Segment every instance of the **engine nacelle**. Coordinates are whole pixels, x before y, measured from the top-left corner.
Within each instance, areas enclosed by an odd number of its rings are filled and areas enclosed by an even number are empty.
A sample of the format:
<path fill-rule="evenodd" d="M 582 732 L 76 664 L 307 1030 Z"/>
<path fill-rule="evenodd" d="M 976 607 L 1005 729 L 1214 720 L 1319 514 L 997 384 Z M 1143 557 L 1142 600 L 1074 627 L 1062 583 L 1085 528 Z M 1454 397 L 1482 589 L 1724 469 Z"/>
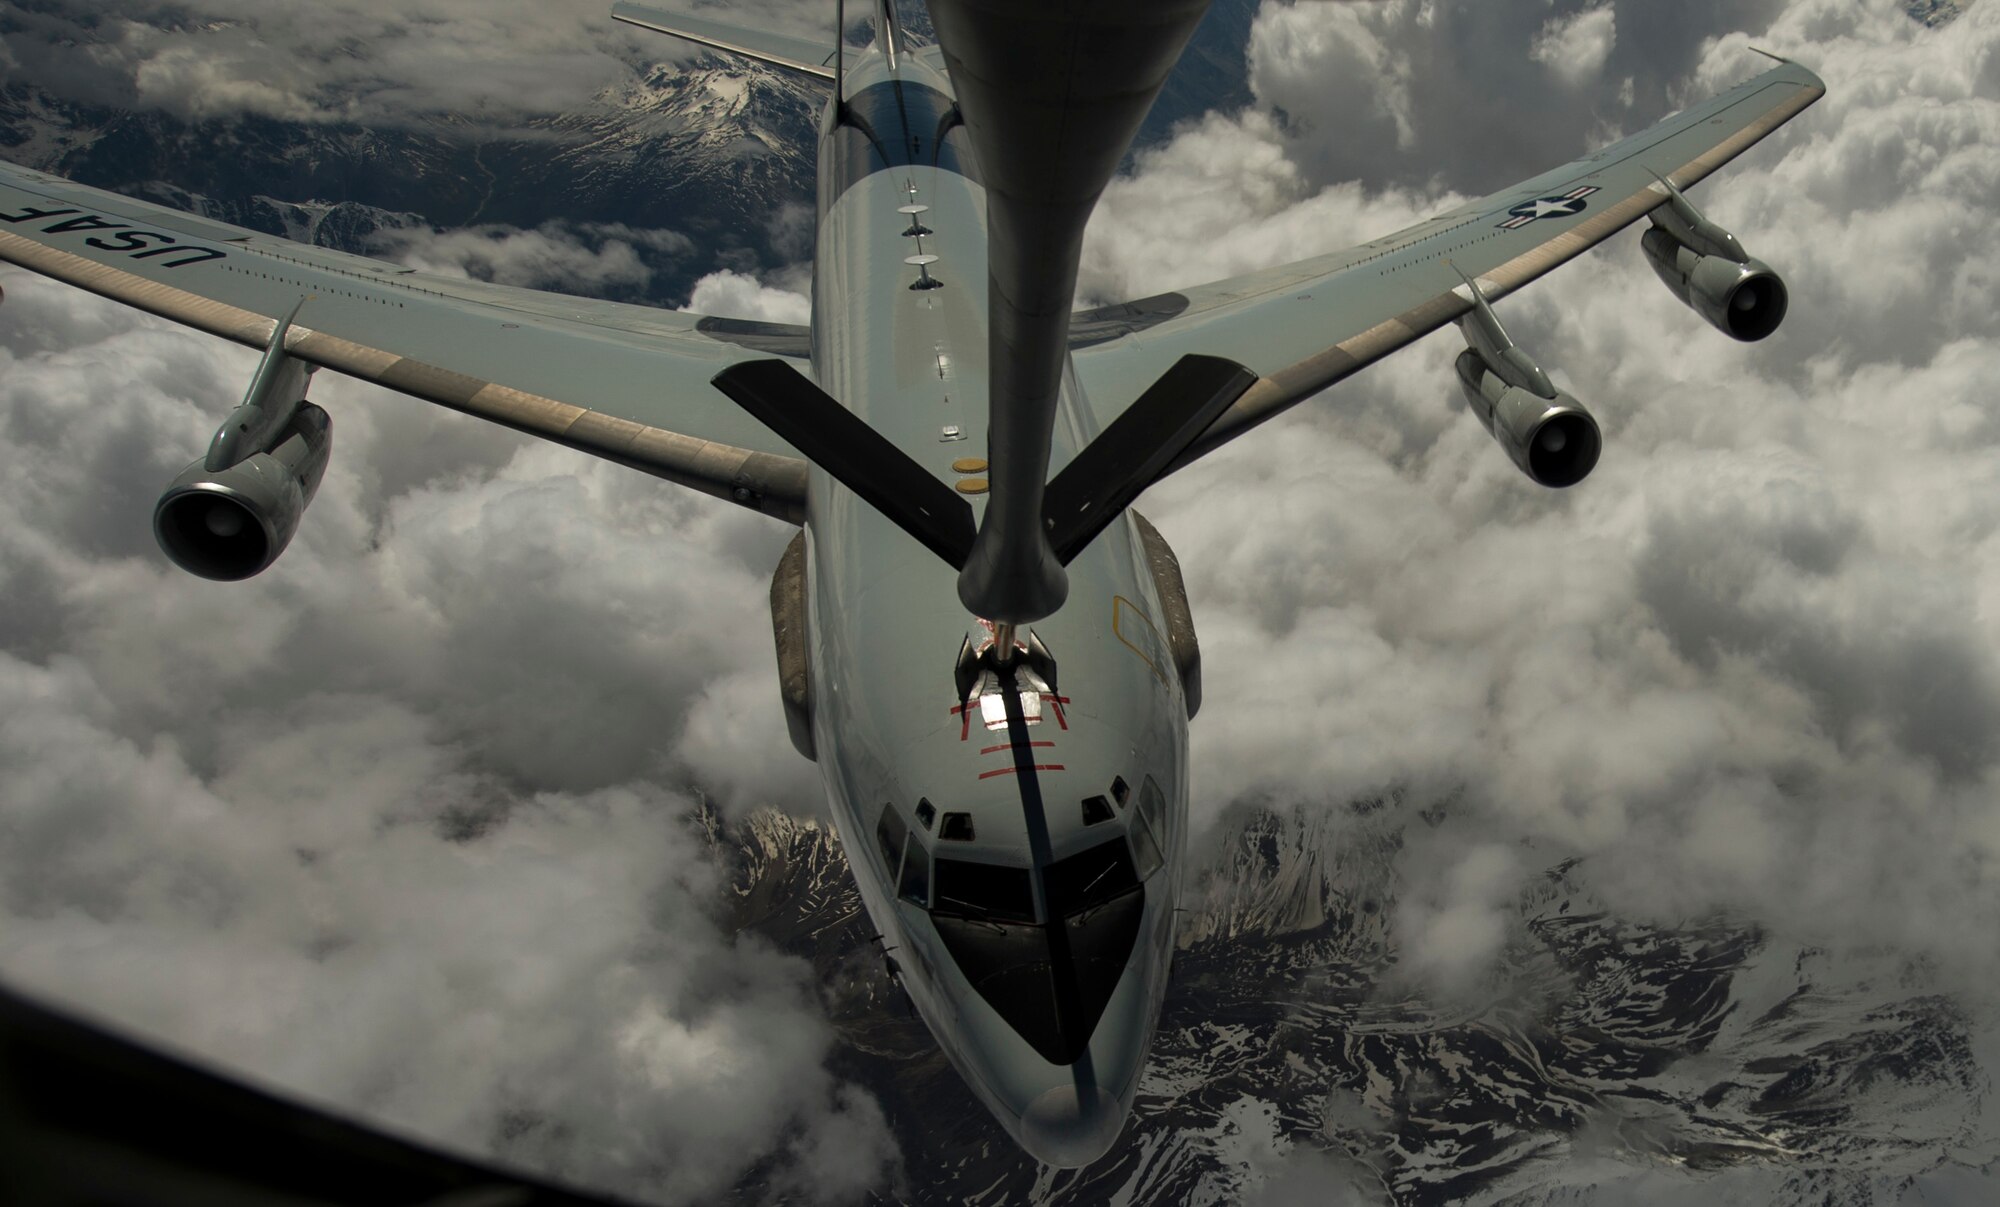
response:
<path fill-rule="evenodd" d="M 1506 334 L 1478 282 L 1467 276 L 1464 288 L 1473 308 L 1457 320 L 1469 346 L 1458 357 L 1455 368 L 1468 404 L 1521 470 L 1540 485 L 1557 488 L 1575 485 L 1592 471 L 1602 450 L 1601 433 L 1592 415 L 1573 397 L 1557 389 L 1539 365 Z"/>
<path fill-rule="evenodd" d="M 155 507 L 154 533 L 163 551 L 180 568 L 208 580 L 233 581 L 251 577 L 271 565 L 288 545 L 323 476 L 331 451 L 331 418 L 317 405 L 302 401 L 272 447 L 252 454 L 220 471 L 209 470 L 207 459 L 197 460 L 174 479 Z"/>
<path fill-rule="evenodd" d="M 1781 324 L 1788 306 L 1788 291 L 1774 270 L 1753 258 L 1738 263 L 1719 256 L 1703 255 L 1677 240 L 1665 230 L 1656 226 L 1643 234 L 1642 249 L 1657 274 L 1675 296 L 1720 331 L 1747 343 L 1771 336 Z"/>
<path fill-rule="evenodd" d="M 1673 186 L 1662 179 L 1669 198 L 1651 214 L 1653 225 L 1642 237 L 1642 249 L 1649 263 L 1674 296 L 1719 330 L 1740 341 L 1756 342 L 1776 332 L 1788 309 L 1788 292 L 1781 278 L 1765 264 L 1749 256 L 1738 238 L 1706 217 Z"/>
<path fill-rule="evenodd" d="M 1469 347 L 1458 356 L 1455 366 L 1463 392 L 1474 413 L 1524 473 L 1541 485 L 1554 488 L 1568 487 L 1582 481 L 1596 465 L 1602 450 L 1601 433 L 1593 417 L 1576 398 L 1552 387 L 1547 397 L 1508 382 L 1490 368 L 1479 352 Z"/>

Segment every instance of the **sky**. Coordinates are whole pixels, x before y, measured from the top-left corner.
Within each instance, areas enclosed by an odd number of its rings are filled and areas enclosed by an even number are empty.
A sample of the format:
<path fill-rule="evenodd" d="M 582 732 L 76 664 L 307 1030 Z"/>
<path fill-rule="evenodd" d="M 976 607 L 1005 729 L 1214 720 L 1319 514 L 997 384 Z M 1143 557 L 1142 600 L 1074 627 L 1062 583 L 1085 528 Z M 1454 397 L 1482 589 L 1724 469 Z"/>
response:
<path fill-rule="evenodd" d="M 1140 504 L 1180 553 L 1205 654 L 1205 708 L 1192 729 L 1196 826 L 1244 799 L 1309 811 L 1400 788 L 1413 809 L 1449 802 L 1397 855 L 1399 973 L 1439 997 L 1474 995 L 1517 925 L 1522 886 L 1572 856 L 1611 910 L 1663 923 L 1722 914 L 1831 951 L 1892 952 L 1977 1013 L 1991 1012 L 2000 925 L 2000 402 L 2000 6 L 1976 4 L 1939 32 L 1862 0 L 1380 0 L 1264 5 L 1249 48 L 1254 107 L 1189 123 L 1108 189 L 1090 229 L 1081 288 L 1106 301 L 1224 277 L 1362 241 L 1591 149 L 1756 73 L 1752 45 L 1801 59 L 1829 81 L 1829 96 L 1692 195 L 1790 283 L 1791 316 L 1769 342 L 1742 346 L 1711 330 L 1657 284 L 1630 231 L 1498 306 L 1513 336 L 1598 415 L 1607 448 L 1591 480 L 1564 493 L 1533 487 L 1464 410 L 1443 331 L 1153 489 Z M 691 807 L 824 814 L 811 766 L 792 754 L 776 702 L 765 590 L 789 530 L 741 510 L 326 374 L 311 395 L 334 414 L 336 453 L 321 493 L 279 566 L 247 584 L 209 584 L 175 572 L 151 544 L 151 503 L 240 396 L 255 355 L 7 268 L 0 288 L 0 976 L 308 1097 L 530 1168 L 675 1205 L 712 1198 L 759 1164 L 808 1201 L 841 1202 L 909 1179 L 877 1100 L 827 1067 L 833 1039 L 805 965 L 721 924 L 724 884 Z M 615 88 L 660 55 L 583 5 L 345 0 L 279 10 L 234 0 L 124 1 L 5 13 L 0 70 L 96 100 L 201 117 L 240 113 L 392 123 L 463 111 L 499 128 Z M 636 271 L 625 251 L 678 234 L 633 231 L 585 251 L 550 233 L 482 229 L 387 248 L 424 265 L 576 290 Z M 697 285 L 691 308 L 798 321 L 798 271 L 761 280 L 719 271 Z M 1272 1178 L 1273 1202 L 1312 1182 L 1295 1167 Z"/>

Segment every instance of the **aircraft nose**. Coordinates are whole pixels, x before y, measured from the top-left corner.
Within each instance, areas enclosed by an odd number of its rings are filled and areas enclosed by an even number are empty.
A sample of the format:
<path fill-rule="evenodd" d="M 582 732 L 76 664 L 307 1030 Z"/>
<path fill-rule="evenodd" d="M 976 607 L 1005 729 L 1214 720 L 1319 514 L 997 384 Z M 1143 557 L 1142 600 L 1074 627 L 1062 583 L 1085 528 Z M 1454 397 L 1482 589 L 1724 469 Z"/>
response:
<path fill-rule="evenodd" d="M 1022 1115 L 1021 1144 L 1035 1159 L 1059 1168 L 1082 1168 L 1107 1153 L 1123 1128 L 1124 1114 L 1115 1098 L 1098 1086 L 1087 1087 L 1080 1093 L 1074 1084 L 1048 1089 L 1033 1100 Z"/>

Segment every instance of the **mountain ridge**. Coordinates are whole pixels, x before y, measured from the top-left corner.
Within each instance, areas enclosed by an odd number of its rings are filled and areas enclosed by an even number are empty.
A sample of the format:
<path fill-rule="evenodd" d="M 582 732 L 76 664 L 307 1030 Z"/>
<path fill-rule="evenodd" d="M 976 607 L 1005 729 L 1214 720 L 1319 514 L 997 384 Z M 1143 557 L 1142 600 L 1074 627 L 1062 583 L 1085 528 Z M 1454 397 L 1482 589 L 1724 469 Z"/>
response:
<path fill-rule="evenodd" d="M 1584 864 L 1557 858 L 1520 893 L 1500 965 L 1470 993 L 1441 994 L 1402 974 L 1391 918 L 1399 891 L 1386 857 L 1435 810 L 1393 796 L 1334 810 L 1234 806 L 1191 863 L 1173 981 L 1130 1123 L 1111 1155 L 1084 1171 L 1039 1169 L 986 1117 L 905 1005 L 860 908 L 837 838 L 826 824 L 763 811 L 731 824 L 710 813 L 702 823 L 732 879 L 730 915 L 737 927 L 813 964 L 821 999 L 841 1040 L 830 1067 L 878 1095 L 910 1168 L 934 1174 L 901 1192 L 906 1202 L 1239 1202 L 1282 1175 L 1285 1161 L 1308 1161 L 1367 1202 L 1535 1205 L 1579 1202 L 1579 1169 L 1609 1186 L 1637 1177 L 1778 1179 L 1768 1202 L 1788 1205 L 1889 1203 L 1926 1180 L 1974 1169 L 2000 1157 L 1977 1124 L 1990 1087 L 1974 1056 L 1977 1021 L 1891 952 L 1829 953 L 1786 945 L 1745 923 L 1718 916 L 1667 925 L 1617 919 L 1597 905 Z M 753 1174 L 737 1187 L 737 1202 L 766 1201 L 774 1189 Z"/>

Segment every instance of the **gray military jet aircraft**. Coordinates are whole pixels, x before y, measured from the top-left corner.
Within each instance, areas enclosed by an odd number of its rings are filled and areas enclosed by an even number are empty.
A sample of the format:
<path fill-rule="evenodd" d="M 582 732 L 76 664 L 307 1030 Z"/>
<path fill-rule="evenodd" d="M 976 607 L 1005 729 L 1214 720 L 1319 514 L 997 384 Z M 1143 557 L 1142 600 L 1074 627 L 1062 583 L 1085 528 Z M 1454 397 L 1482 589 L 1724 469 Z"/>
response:
<path fill-rule="evenodd" d="M 646 472 L 799 526 L 771 587 L 781 692 L 794 745 L 820 767 L 865 903 L 904 989 L 968 1084 L 1028 1152 L 1051 1165 L 1082 1166 L 1108 1151 L 1132 1104 L 1171 962 L 1177 872 L 1186 840 L 1187 724 L 1201 700 L 1197 644 L 1175 555 L 1130 505 L 1149 484 L 1427 333 L 1456 321 L 1468 343 L 1456 371 L 1472 411 L 1528 477 L 1550 488 L 1579 483 L 1599 459 L 1597 423 L 1506 336 L 1491 304 L 1643 217 L 1643 252 L 1674 296 L 1735 339 L 1761 340 L 1784 318 L 1785 286 L 1683 193 L 1824 94 L 1815 74 L 1789 61 L 1634 137 L 1363 246 L 1211 284 L 1072 314 L 1083 226 L 1208 0 L 930 0 L 936 45 L 912 45 L 883 1 L 863 52 L 619 3 L 616 17 L 823 79 L 831 94 L 821 122 L 812 324 L 798 327 L 650 309 L 450 279 L 239 229 L 16 167 L 0 167 L 0 258 L 266 352 L 244 400 L 158 502 L 154 529 L 175 564 L 210 579 L 243 579 L 277 559 L 313 495 L 330 453 L 329 417 L 304 397 L 314 369 L 331 368 Z"/>

